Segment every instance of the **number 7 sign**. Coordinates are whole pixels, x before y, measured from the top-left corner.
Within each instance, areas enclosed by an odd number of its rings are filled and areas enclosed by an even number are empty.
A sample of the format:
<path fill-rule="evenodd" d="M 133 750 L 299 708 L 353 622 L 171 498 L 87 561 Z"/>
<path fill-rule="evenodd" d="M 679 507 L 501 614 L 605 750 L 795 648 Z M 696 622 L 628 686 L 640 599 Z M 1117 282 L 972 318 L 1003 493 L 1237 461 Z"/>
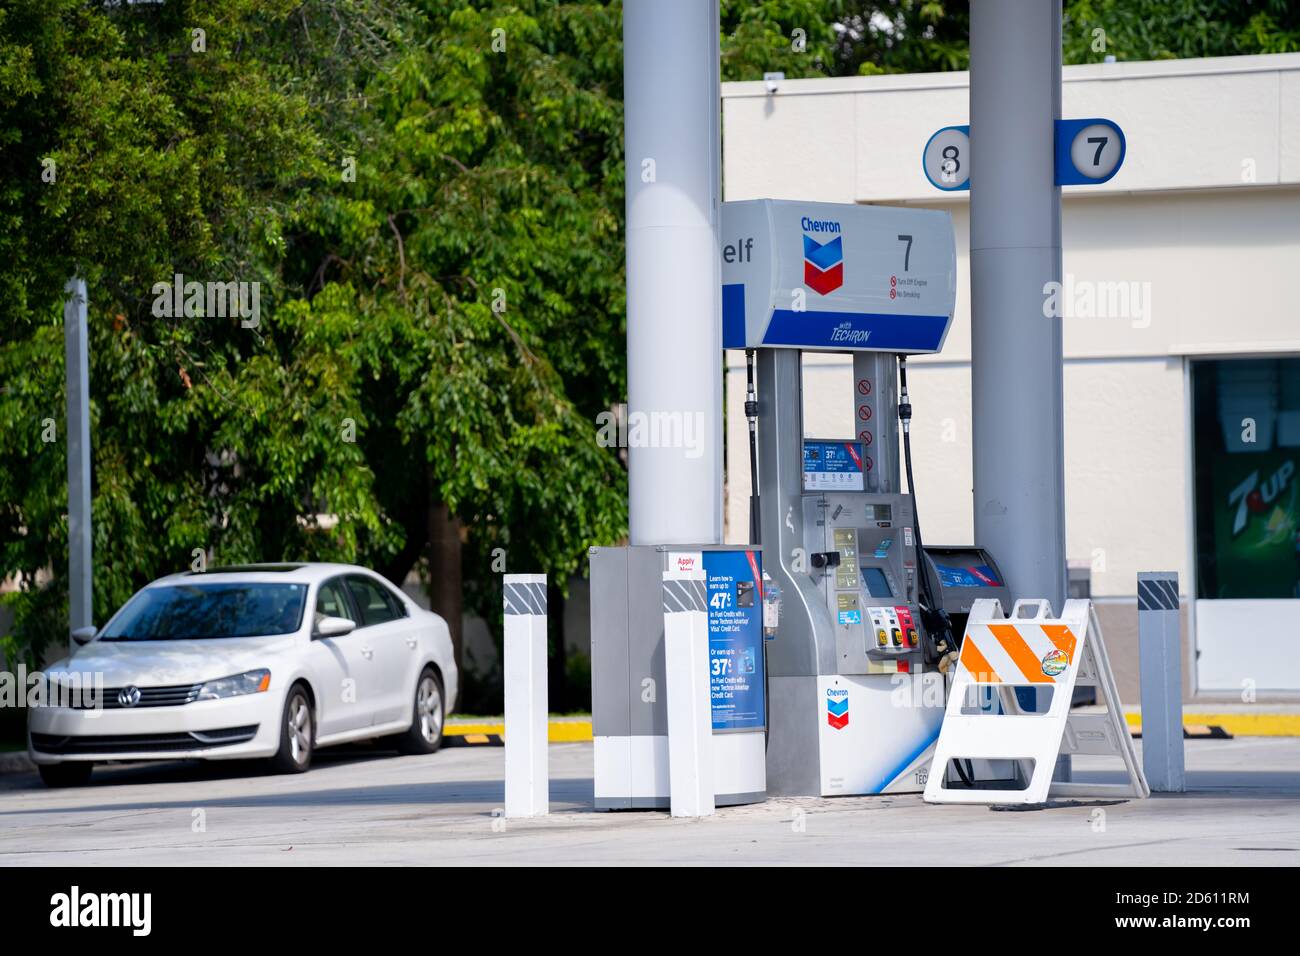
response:
<path fill-rule="evenodd" d="M 1055 125 L 1055 185 L 1101 184 L 1109 180 L 1117 173 L 1125 158 L 1126 146 L 1124 134 L 1117 124 L 1107 119 L 1090 118 L 1074 120 L 1058 120 Z"/>

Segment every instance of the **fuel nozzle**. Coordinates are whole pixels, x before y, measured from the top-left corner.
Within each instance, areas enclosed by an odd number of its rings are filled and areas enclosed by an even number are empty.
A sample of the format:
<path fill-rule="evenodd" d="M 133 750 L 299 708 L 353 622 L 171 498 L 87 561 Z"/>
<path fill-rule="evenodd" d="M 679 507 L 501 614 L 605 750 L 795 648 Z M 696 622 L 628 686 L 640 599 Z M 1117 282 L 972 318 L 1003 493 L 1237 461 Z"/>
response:
<path fill-rule="evenodd" d="M 920 609 L 925 635 L 925 661 L 931 665 L 937 664 L 958 650 L 952 631 L 951 619 L 943 608 L 932 609 L 922 604 Z"/>
<path fill-rule="evenodd" d="M 910 422 L 912 415 L 912 406 L 910 402 L 905 377 L 902 380 L 900 391 L 900 398 L 898 406 L 898 415 L 902 428 L 905 433 L 910 430 Z"/>

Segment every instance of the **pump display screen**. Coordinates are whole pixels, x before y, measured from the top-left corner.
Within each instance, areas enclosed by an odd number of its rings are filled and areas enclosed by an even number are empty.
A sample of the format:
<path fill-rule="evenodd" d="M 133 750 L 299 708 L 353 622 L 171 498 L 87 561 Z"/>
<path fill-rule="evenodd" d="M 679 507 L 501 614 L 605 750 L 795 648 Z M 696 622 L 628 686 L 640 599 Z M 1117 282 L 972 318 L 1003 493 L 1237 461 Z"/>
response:
<path fill-rule="evenodd" d="M 877 567 L 864 567 L 861 572 L 864 587 L 869 597 L 878 598 L 892 598 L 894 595 L 882 570 Z"/>
<path fill-rule="evenodd" d="M 952 588 L 1001 587 L 1003 583 L 998 577 L 997 572 L 987 564 L 980 564 L 963 567 L 949 566 L 935 563 L 934 566 L 943 587 Z"/>
<path fill-rule="evenodd" d="M 863 491 L 865 486 L 861 446 L 860 442 L 844 441 L 805 441 L 803 447 L 803 486 L 805 491 Z"/>

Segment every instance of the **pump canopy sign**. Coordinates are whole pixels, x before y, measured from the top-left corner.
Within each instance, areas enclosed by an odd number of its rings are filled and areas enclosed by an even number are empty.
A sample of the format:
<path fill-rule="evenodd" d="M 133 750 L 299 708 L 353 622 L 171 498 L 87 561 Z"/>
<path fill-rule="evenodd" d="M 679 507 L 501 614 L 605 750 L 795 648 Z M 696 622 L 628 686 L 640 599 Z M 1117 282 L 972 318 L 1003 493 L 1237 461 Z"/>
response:
<path fill-rule="evenodd" d="M 950 215 L 943 211 L 855 205 L 761 200 L 722 204 L 723 339 L 725 348 L 785 347 L 845 351 L 932 352 L 940 350 L 952 317 L 956 285 L 955 243 Z"/>

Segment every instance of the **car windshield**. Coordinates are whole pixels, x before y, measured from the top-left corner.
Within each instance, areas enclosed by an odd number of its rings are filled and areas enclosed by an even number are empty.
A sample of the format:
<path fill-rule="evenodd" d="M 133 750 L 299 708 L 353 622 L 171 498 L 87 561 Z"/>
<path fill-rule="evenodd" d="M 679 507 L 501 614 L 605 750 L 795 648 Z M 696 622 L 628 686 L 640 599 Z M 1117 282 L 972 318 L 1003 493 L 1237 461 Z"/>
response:
<path fill-rule="evenodd" d="M 286 634 L 296 631 L 301 624 L 307 588 L 304 583 L 224 583 L 186 584 L 149 588 L 134 596 L 106 629 L 100 639 L 110 641 L 148 641 L 214 639 Z"/>

